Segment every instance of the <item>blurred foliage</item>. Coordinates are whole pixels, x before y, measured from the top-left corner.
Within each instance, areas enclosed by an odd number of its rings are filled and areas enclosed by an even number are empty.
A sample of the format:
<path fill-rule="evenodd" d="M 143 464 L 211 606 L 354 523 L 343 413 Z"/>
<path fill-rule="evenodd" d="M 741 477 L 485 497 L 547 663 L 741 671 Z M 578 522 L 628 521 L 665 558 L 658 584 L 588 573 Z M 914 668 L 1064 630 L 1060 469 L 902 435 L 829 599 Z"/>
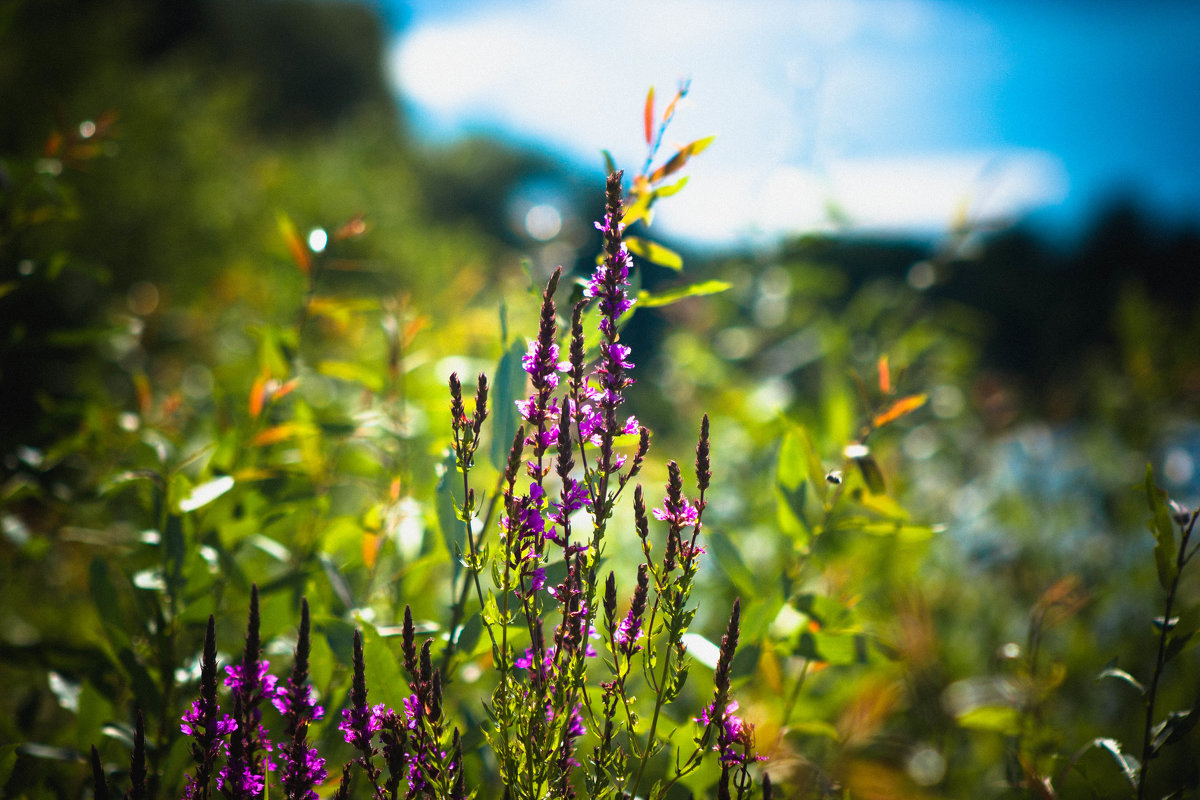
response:
<path fill-rule="evenodd" d="M 497 384 L 536 322 L 535 287 L 556 263 L 590 265 L 600 176 L 577 176 L 542 156 L 479 139 L 433 152 L 411 142 L 380 72 L 384 34 L 372 13 L 353 4 L 32 0 L 0 6 L 0 266 L 0 504 L 0 682 L 0 773 L 10 797 L 83 797 L 89 773 L 82 754 L 95 742 L 108 765 L 127 763 L 134 706 L 145 709 L 159 796 L 176 795 L 186 759 L 177 718 L 194 692 L 204 620 L 215 612 L 223 662 L 238 651 L 250 583 L 261 586 L 267 657 L 288 662 L 302 594 L 314 608 L 313 678 L 327 706 L 340 707 L 347 689 L 351 629 L 363 626 L 374 672 L 387 675 L 399 610 L 408 603 L 428 634 L 443 636 L 459 570 L 444 523 L 445 376 L 486 371 Z M 714 476 L 696 631 L 718 641 L 731 597 L 743 597 L 743 645 L 734 669 L 740 701 L 783 797 L 1131 797 L 1144 753 L 1146 688 L 1161 670 L 1154 720 L 1188 720 L 1195 710 L 1200 589 L 1193 569 L 1159 585 L 1166 539 L 1155 482 L 1186 505 L 1200 501 L 1199 234 L 1114 205 L 1069 252 L 1024 231 L 952 231 L 938 244 L 813 235 L 769 251 L 710 258 L 678 247 L 687 273 L 639 262 L 639 280 L 655 293 L 722 280 L 730 291 L 636 312 L 626 331 L 639 367 L 631 403 L 662 453 L 687 453 L 701 413 L 712 416 Z M 489 654 L 476 619 L 462 628 L 451 700 L 469 753 L 480 751 Z M 1199 738 L 1180 721 L 1162 729 L 1146 795 L 1196 789 Z M 521 210 L 549 191 L 567 211 L 558 238 L 538 243 L 519 227 Z M 332 755 L 345 745 L 331 722 L 313 737 Z M 476 786 L 491 780 L 487 759 L 470 759 Z M 373 700 L 398 702 L 388 684 L 372 684 Z M 661 485 L 661 461 L 643 480 Z"/>

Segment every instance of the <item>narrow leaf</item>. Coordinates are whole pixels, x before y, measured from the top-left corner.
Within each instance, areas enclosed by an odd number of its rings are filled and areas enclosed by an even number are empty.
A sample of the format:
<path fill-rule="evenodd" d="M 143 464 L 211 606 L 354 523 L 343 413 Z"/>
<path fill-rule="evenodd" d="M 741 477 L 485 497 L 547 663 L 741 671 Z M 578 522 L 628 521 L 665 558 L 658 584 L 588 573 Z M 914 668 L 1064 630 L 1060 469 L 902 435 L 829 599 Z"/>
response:
<path fill-rule="evenodd" d="M 1142 683 L 1125 670 L 1114 667 L 1108 667 L 1101 671 L 1096 678 L 1097 682 L 1106 678 L 1112 678 L 1125 683 L 1132 687 L 1141 695 L 1145 695 L 1145 688 Z"/>
<path fill-rule="evenodd" d="M 179 504 L 180 511 L 186 513 L 196 510 L 212 502 L 233 488 L 235 480 L 232 476 L 226 475 L 196 486 L 187 497 L 181 500 Z"/>
<path fill-rule="evenodd" d="M 675 252 L 657 243 L 635 236 L 625 236 L 624 241 L 628 248 L 633 254 L 659 265 L 676 270 L 681 270 L 683 266 L 682 258 Z"/>
<path fill-rule="evenodd" d="M 1093 746 L 1110 754 L 1119 767 L 1131 786 L 1136 788 L 1139 769 L 1139 762 L 1133 755 L 1122 752 L 1121 745 L 1117 740 L 1109 738 L 1098 738 L 1091 741 Z"/>
<path fill-rule="evenodd" d="M 715 140 L 715 136 L 710 136 L 690 143 L 682 148 L 665 164 L 653 172 L 649 179 L 651 183 L 655 183 L 676 172 L 684 166 L 690 158 L 705 150 Z"/>
<path fill-rule="evenodd" d="M 491 390 L 491 410 L 492 438 L 489 453 L 491 464 L 498 470 L 502 471 L 506 465 L 509 453 L 518 425 L 518 415 L 515 405 L 518 395 L 523 394 L 526 386 L 526 374 L 522 368 L 521 359 L 525 352 L 522 342 L 518 339 L 513 341 L 501 358 L 494 372 Z"/>
<path fill-rule="evenodd" d="M 638 293 L 637 305 L 646 308 L 650 308 L 670 305 L 690 297 L 706 296 L 723 292 L 731 288 L 732 284 L 718 280 L 708 280 L 658 294 L 652 294 L 644 290 Z"/>
<path fill-rule="evenodd" d="M 654 87 L 651 86 L 647 95 L 644 108 L 644 131 L 645 141 L 647 145 L 651 145 L 653 138 L 654 100 Z"/>
<path fill-rule="evenodd" d="M 1151 517 L 1147 521 L 1147 525 L 1155 539 L 1154 557 L 1160 584 L 1163 589 L 1168 589 L 1176 577 L 1175 546 L 1174 527 L 1167 504 L 1165 492 L 1157 488 L 1155 484 L 1152 466 L 1147 464 L 1144 488 Z"/>
<path fill-rule="evenodd" d="M 927 397 L 926 393 L 904 397 L 897 400 L 884 411 L 874 417 L 871 425 L 875 428 L 879 428 L 916 410 L 925 404 Z M 880 372 L 880 377 L 881 388 L 884 384 L 884 372 Z M 881 371 L 886 369 L 886 360 L 881 363 Z"/>
<path fill-rule="evenodd" d="M 883 474 L 878 464 L 872 455 L 868 454 L 853 459 L 859 469 L 870 492 L 874 494 L 886 494 L 886 486 Z"/>
<path fill-rule="evenodd" d="M 311 256 L 307 246 L 302 239 L 293 221 L 285 214 L 281 212 L 277 215 L 277 223 L 279 231 L 291 258 L 301 272 L 307 277 L 311 272 Z"/>

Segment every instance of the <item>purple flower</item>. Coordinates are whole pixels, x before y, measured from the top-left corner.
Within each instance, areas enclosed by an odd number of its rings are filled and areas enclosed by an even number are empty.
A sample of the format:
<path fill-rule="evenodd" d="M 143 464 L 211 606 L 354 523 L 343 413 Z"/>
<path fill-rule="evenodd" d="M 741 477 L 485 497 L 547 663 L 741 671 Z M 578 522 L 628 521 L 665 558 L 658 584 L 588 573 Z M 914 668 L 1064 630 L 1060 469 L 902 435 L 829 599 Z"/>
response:
<path fill-rule="evenodd" d="M 558 387 L 559 377 L 556 371 L 565 371 L 565 367 L 559 363 L 559 346 L 555 343 L 544 343 L 539 339 L 534 339 L 530 343 L 526 354 L 522 356 L 522 367 L 529 374 L 552 389 Z"/>
<path fill-rule="evenodd" d="M 343 732 L 345 742 L 354 746 L 359 750 L 366 751 L 371 749 L 371 741 L 373 734 L 381 729 L 381 718 L 385 711 L 384 703 L 373 707 L 359 706 L 342 710 L 342 721 L 338 723 L 338 729 Z"/>
<path fill-rule="evenodd" d="M 306 787 L 303 796 L 304 800 L 317 800 L 318 796 L 316 792 L 312 787 L 324 781 L 327 776 L 327 772 L 325 768 L 325 759 L 319 757 L 317 749 L 307 749 L 301 761 L 286 761 L 281 779 L 284 786 L 299 785 Z"/>
<path fill-rule="evenodd" d="M 233 694 L 240 694 L 246 699 L 256 701 L 266 698 L 274 699 L 277 693 L 277 677 L 272 675 L 268 674 L 269 662 L 265 660 L 258 660 L 255 664 L 255 674 L 247 678 L 243 664 L 235 664 L 224 667 L 227 674 L 224 682 Z"/>
<path fill-rule="evenodd" d="M 190 736 L 201 737 L 204 733 L 205 712 L 200 700 L 194 700 L 189 709 L 182 717 L 181 732 Z M 226 715 L 216 723 L 216 729 L 215 733 L 218 738 L 226 736 L 237 729 L 237 723 L 232 717 Z"/>
<path fill-rule="evenodd" d="M 539 567 L 530 572 L 530 585 L 531 591 L 539 591 L 545 586 L 546 580 L 544 567 Z"/>
<path fill-rule="evenodd" d="M 256 797 L 262 794 L 265 788 L 265 775 L 258 774 L 252 770 L 250 764 L 244 762 L 241 767 L 232 764 L 222 768 L 218 774 L 217 786 L 229 796 Z"/>
<path fill-rule="evenodd" d="M 737 701 L 730 701 L 722 714 L 718 716 L 714 714 L 714 705 L 707 706 L 696 721 L 707 727 L 714 722 L 719 721 L 721 726 L 718 735 L 717 744 L 712 748 L 719 753 L 720 763 L 725 766 L 737 766 L 759 758 L 753 751 L 754 745 L 754 726 L 747 723 L 734 713 L 739 707 Z"/>
<path fill-rule="evenodd" d="M 658 520 L 667 522 L 678 529 L 696 525 L 699 519 L 697 509 L 685 498 L 681 496 L 677 501 L 668 496 L 663 502 L 663 507 L 653 509 L 652 514 Z"/>
<path fill-rule="evenodd" d="M 635 617 L 632 609 L 618 626 L 614 636 L 614 643 L 618 648 L 631 654 L 641 649 L 634 644 L 643 636 L 640 617 Z"/>
<path fill-rule="evenodd" d="M 627 248 L 619 239 L 625 226 L 621 223 L 614 223 L 612 214 L 606 214 L 603 224 L 596 222 L 595 227 L 605 235 L 606 243 L 618 242 L 616 251 L 610 253 L 597 268 L 584 290 L 584 297 L 599 298 L 600 310 L 603 316 L 600 325 L 601 331 L 611 337 L 615 332 L 616 320 L 633 306 L 635 301 L 626 295 L 625 288 L 629 286 L 628 278 L 632 260 Z"/>
<path fill-rule="evenodd" d="M 314 689 L 310 686 L 293 686 L 290 678 L 286 685 L 279 688 L 271 702 L 282 715 L 294 714 L 297 718 L 309 721 L 320 720 L 324 715 L 324 708 L 316 703 L 316 697 Z"/>

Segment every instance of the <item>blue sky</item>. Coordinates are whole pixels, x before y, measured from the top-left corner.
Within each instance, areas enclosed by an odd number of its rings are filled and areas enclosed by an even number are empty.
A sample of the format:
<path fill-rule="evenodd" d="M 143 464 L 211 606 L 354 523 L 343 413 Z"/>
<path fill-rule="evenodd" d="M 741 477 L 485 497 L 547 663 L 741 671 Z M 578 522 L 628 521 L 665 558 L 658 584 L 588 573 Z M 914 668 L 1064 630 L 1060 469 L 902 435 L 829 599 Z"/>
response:
<path fill-rule="evenodd" d="M 862 230 L 937 232 L 962 215 L 983 224 L 997 224 L 1030 215 L 1067 230 L 1117 191 L 1131 190 L 1160 214 L 1200 221 L 1200 2 L 1073 2 L 909 0 L 797 0 L 786 2 L 707 0 L 525 0 L 414 0 L 389 58 L 391 73 L 423 135 L 436 139 L 482 130 L 514 137 L 583 164 L 599 164 L 599 149 L 610 148 L 621 165 L 639 166 L 643 155 L 639 110 L 649 85 L 667 97 L 681 78 L 692 78 L 692 94 L 666 139 L 672 145 L 715 133 L 717 142 L 693 163 L 689 188 L 663 206 L 656 224 L 675 234 L 718 245 L 828 227 L 831 204 Z"/>

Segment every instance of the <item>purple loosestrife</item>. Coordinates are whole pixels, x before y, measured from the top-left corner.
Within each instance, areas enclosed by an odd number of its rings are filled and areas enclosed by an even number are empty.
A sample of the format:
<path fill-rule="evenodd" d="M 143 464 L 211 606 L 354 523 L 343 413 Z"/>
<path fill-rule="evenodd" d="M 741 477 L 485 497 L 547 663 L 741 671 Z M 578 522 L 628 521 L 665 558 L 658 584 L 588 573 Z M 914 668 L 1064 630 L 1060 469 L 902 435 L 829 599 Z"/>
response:
<path fill-rule="evenodd" d="M 595 224 L 603 236 L 604 257 L 584 289 L 584 297 L 597 299 L 601 316 L 599 327 L 604 338 L 600 346 L 600 359 L 593 373 L 599 385 L 584 390 L 588 403 L 581 409 L 578 424 L 581 436 L 600 447 L 598 468 L 603 475 L 620 469 L 623 462 L 612 453 L 613 438 L 621 433 L 633 435 L 638 432 L 637 420 L 631 416 L 618 428 L 617 411 L 624 400 L 623 392 L 635 381 L 626 373 L 634 367 L 629 359 L 630 349 L 619 342 L 618 319 L 635 304 L 628 294 L 631 257 L 623 241 L 621 171 L 616 171 L 609 176 L 606 188 L 606 203 L 603 221 Z"/>
<path fill-rule="evenodd" d="M 716 728 L 717 742 L 713 749 L 719 753 L 720 763 L 725 767 L 743 766 L 757 759 L 754 749 L 754 728 L 734 713 L 738 708 L 738 702 L 728 700 L 730 689 L 730 669 L 739 637 L 740 615 L 740 599 L 735 599 L 726 633 L 724 634 L 714 675 L 714 701 L 702 711 L 698 720 L 704 727 L 702 741 L 709 741 L 711 729 Z"/>
<path fill-rule="evenodd" d="M 285 685 L 272 702 L 284 717 L 286 741 L 281 747 L 283 764 L 281 780 L 286 800 L 317 800 L 316 786 L 326 778 L 325 759 L 320 758 L 317 750 L 308 747 L 307 730 L 310 723 L 323 717 L 324 709 L 315 703 L 312 687 L 308 684 L 308 666 L 310 646 L 310 615 L 307 600 L 303 599 L 301 605 L 301 619 L 292 670 Z"/>
<path fill-rule="evenodd" d="M 617 627 L 613 636 L 614 649 L 629 659 L 642 648 L 637 643 L 643 634 L 642 627 L 643 616 L 645 612 L 648 588 L 648 569 L 646 563 L 639 564 L 637 583 L 628 613 Z"/>
<path fill-rule="evenodd" d="M 346 742 L 354 747 L 360 754 L 355 761 L 367 775 L 373 787 L 376 798 L 383 800 L 384 792 L 379 784 L 380 770 L 372 760 L 377 751 L 373 743 L 374 734 L 382 728 L 381 720 L 384 713 L 384 704 L 379 704 L 372 708 L 367 705 L 367 692 L 362 637 L 361 631 L 355 630 L 353 641 L 353 675 L 350 695 L 351 707 L 342 711 L 342 721 L 337 725 Z M 348 771 L 343 772 L 343 784 L 344 788 Z"/>
<path fill-rule="evenodd" d="M 200 695 L 181 718 L 181 732 L 194 738 L 189 750 L 196 770 L 188 775 L 183 796 L 189 800 L 206 800 L 211 796 L 210 785 L 216 759 L 227 736 L 237 728 L 237 722 L 227 715 L 218 719 L 220 710 L 217 702 L 215 622 L 210 614 L 206 631 L 201 666 L 201 680 Z"/>
<path fill-rule="evenodd" d="M 239 727 L 231 735 L 228 763 L 218 775 L 218 787 L 230 798 L 255 798 L 265 789 L 265 772 L 274 766 L 264 754 L 269 754 L 273 747 L 262 723 L 261 703 L 265 700 L 273 700 L 277 692 L 277 677 L 268 674 L 269 663 L 261 658 L 260 626 L 258 592 L 256 585 L 252 585 L 246 639 L 241 663 L 227 666 L 225 684 L 230 689 L 234 704 L 234 716 Z"/>
<path fill-rule="evenodd" d="M 559 350 L 556 340 L 557 330 L 555 305 L 553 298 L 561 273 L 561 266 L 552 275 L 543 294 L 538 336 L 530 344 L 526 355 L 522 357 L 522 365 L 529 377 L 534 393 L 526 399 L 517 403 L 519 412 L 532 429 L 525 443 L 533 446 L 535 463 L 531 461 L 529 468 L 537 481 L 542 477 L 541 459 L 546 451 L 558 438 L 558 421 L 560 409 L 553 397 L 553 392 L 559 382 Z"/>

